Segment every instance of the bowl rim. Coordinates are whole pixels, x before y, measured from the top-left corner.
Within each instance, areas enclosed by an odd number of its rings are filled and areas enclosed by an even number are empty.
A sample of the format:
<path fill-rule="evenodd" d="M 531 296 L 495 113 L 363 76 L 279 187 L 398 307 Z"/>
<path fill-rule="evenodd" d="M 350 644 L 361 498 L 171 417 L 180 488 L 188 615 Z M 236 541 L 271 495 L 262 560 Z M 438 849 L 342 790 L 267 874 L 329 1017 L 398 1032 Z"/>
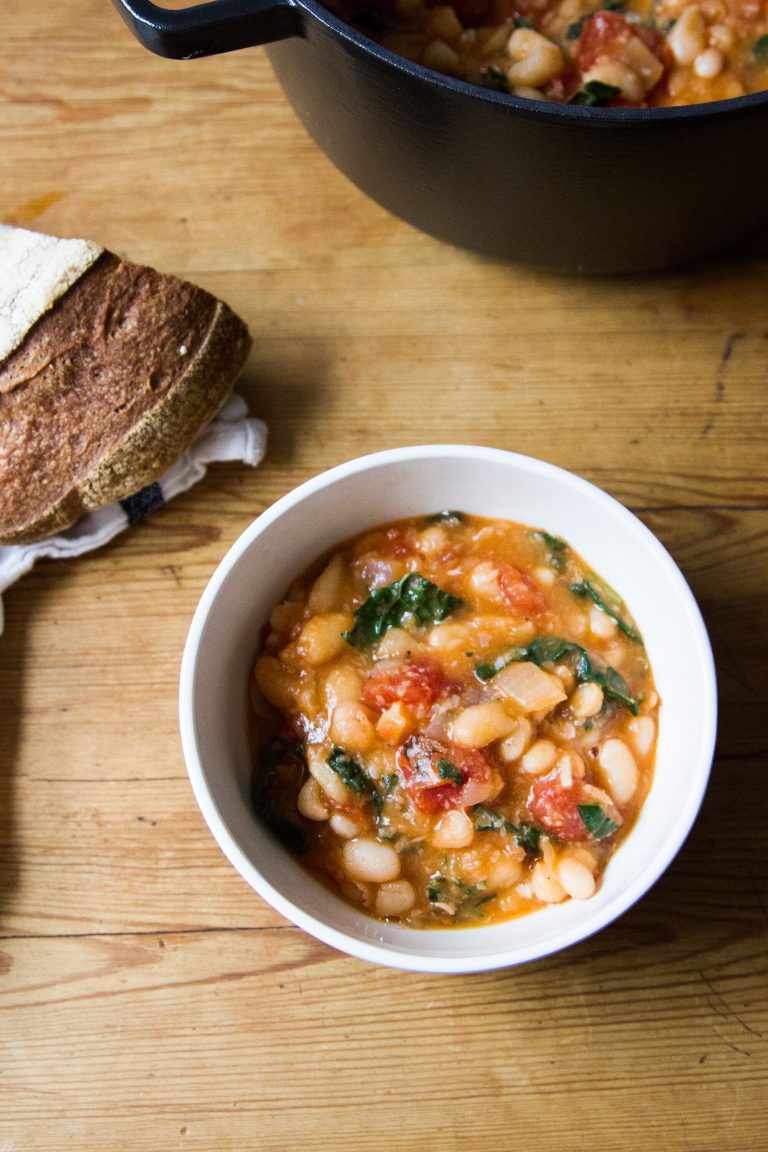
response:
<path fill-rule="evenodd" d="M 580 123 L 582 127 L 622 126 L 628 128 L 648 128 L 657 123 L 673 123 L 681 121 L 724 118 L 768 104 L 768 89 L 742 96 L 696 104 L 646 108 L 617 108 L 591 107 L 525 99 L 510 93 L 497 92 L 463 80 L 445 75 L 398 55 L 354 28 L 316 0 L 292 0 L 296 4 L 337 37 L 391 68 L 426 86 L 457 93 L 482 103 L 512 108 L 524 115 L 540 121 Z"/>
<path fill-rule="evenodd" d="M 250 523 L 230 546 L 212 574 L 198 602 L 188 632 L 181 663 L 179 687 L 179 722 L 182 748 L 190 784 L 207 826 L 227 859 L 258 894 L 288 920 L 313 937 L 350 956 L 388 967 L 433 974 L 465 974 L 505 968 L 544 958 L 591 937 L 623 915 L 656 884 L 682 848 L 701 809 L 711 774 L 717 731 L 717 682 L 713 653 L 701 611 L 678 565 L 656 535 L 627 507 L 596 484 L 564 468 L 525 454 L 485 446 L 441 443 L 398 447 L 355 457 L 319 473 L 284 494 Z M 534 475 L 549 476 L 586 493 L 626 520 L 675 584 L 684 603 L 700 663 L 703 692 L 697 760 L 692 762 L 691 786 L 695 785 L 670 834 L 647 868 L 642 869 L 606 907 L 595 913 L 588 926 L 579 921 L 556 932 L 556 943 L 545 940 L 491 952 L 479 950 L 471 955 L 437 957 L 395 947 L 385 942 L 353 936 L 303 911 L 264 877 L 232 833 L 208 784 L 197 742 L 194 709 L 195 688 L 200 646 L 208 615 L 227 578 L 256 540 L 282 515 L 317 492 L 367 470 L 437 457 L 494 462 L 520 467 Z M 430 930 L 414 930 L 414 941 L 429 935 Z"/>

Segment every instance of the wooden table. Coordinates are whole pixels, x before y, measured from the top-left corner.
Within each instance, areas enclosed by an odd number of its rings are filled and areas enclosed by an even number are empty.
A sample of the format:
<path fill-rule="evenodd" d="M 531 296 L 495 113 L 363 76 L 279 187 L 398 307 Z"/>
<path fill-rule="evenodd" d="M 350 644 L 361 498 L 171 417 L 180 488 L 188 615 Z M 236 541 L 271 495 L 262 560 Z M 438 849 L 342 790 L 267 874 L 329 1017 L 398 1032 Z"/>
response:
<path fill-rule="evenodd" d="M 226 299 L 249 323 L 255 342 L 240 389 L 271 430 L 268 456 L 259 469 L 218 464 L 198 486 L 97 553 L 71 562 L 43 563 L 5 595 L 6 627 L 0 642 L 0 909 L 0 1150 L 202 1149 L 383 1149 L 676 1150 L 752 1152 L 768 1148 L 768 851 L 766 562 L 768 558 L 768 265 L 763 244 L 663 275 L 584 281 L 490 263 L 439 244 L 395 220 L 348 184 L 304 136 L 259 49 L 194 63 L 161 61 L 140 50 L 106 0 L 10 0 L 4 6 L 0 62 L 1 218 L 61 235 L 86 235 L 132 258 L 190 278 Z M 720 735 L 711 788 L 690 840 L 655 889 L 615 925 L 569 951 L 518 969 L 472 977 L 429 977 L 380 969 L 338 954 L 287 923 L 256 896 L 223 858 L 202 820 L 186 778 L 176 721 L 178 664 L 192 612 L 216 563 L 243 528 L 275 499 L 316 472 L 361 453 L 401 444 L 454 440 L 519 450 L 580 472 L 634 509 L 672 551 L 699 598 L 716 649 L 721 695 Z"/>

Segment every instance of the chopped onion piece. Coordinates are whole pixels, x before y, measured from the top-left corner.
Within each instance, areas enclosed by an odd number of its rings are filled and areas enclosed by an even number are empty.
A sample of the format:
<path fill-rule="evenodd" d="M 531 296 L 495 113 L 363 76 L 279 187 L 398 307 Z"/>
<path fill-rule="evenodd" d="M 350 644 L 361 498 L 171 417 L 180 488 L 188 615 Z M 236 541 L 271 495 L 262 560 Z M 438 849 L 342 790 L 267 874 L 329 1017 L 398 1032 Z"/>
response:
<path fill-rule="evenodd" d="M 543 712 L 548 711 L 567 698 L 559 679 L 547 673 L 532 662 L 525 661 L 508 665 L 495 675 L 488 685 L 494 696 L 512 700 L 526 713 Z"/>

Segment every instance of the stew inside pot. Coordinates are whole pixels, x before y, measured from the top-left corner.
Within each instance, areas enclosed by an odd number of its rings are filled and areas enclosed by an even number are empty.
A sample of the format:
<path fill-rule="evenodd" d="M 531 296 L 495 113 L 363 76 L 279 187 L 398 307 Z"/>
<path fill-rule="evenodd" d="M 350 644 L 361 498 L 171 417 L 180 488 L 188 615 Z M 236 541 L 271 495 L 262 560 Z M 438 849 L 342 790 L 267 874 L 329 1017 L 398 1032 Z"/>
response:
<path fill-rule="evenodd" d="M 626 107 L 690 105 L 740 96 L 768 88 L 768 0 L 702 0 L 698 4 L 679 0 L 607 0 L 603 7 L 592 0 L 454 0 L 454 4 L 431 4 L 421 0 L 330 0 L 329 7 L 340 17 L 396 53 L 442 73 L 520 97 L 562 103 Z"/>

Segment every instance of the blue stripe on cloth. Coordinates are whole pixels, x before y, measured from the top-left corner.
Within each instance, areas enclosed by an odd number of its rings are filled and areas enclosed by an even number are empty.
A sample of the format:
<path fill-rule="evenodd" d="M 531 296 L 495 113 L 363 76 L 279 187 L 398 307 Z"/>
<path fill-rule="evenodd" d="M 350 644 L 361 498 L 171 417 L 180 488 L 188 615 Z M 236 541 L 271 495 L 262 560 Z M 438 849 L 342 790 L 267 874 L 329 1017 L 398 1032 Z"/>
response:
<path fill-rule="evenodd" d="M 128 519 L 129 525 L 133 525 L 164 504 L 164 499 L 160 483 L 155 482 L 147 486 L 131 496 L 119 502 L 125 512 Z"/>

